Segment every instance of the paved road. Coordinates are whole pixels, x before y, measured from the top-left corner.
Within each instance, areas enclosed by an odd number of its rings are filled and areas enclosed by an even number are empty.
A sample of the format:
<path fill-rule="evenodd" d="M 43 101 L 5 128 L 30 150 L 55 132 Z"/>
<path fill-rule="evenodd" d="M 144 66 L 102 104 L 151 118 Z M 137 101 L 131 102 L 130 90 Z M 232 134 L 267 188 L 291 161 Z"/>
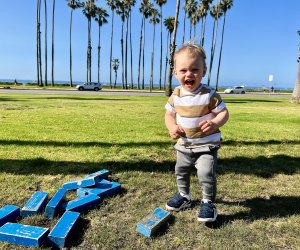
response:
<path fill-rule="evenodd" d="M 1 87 L 3 88 L 0 88 L 0 94 L 2 93 L 13 94 L 46 94 L 53 95 L 51 94 L 60 95 L 66 95 L 70 94 L 74 95 L 96 95 L 127 96 L 165 96 L 165 95 L 164 91 L 153 91 L 153 92 L 138 90 L 104 90 L 96 92 L 94 91 L 80 91 L 73 89 L 75 90 L 53 89 L 29 89 L 13 88 L 13 87 L 9 89 L 5 88 Z M 258 93 L 254 92 L 256 93 L 247 93 L 242 95 L 230 94 L 223 94 L 227 96 L 251 97 L 267 96 L 274 97 L 290 97 L 291 95 L 292 94 L 280 93 L 276 93 L 272 94 L 266 93 Z"/>

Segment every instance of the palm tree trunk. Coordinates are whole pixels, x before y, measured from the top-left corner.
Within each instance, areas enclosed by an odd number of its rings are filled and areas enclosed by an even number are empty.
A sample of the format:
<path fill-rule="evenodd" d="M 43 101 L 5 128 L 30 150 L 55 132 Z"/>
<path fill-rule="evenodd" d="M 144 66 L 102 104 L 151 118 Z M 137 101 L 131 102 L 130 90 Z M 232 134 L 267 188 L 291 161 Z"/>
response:
<path fill-rule="evenodd" d="M 297 104 L 299 104 L 300 102 L 300 62 L 298 62 L 298 70 L 297 77 L 294 89 L 292 95 L 291 102 Z"/>
<path fill-rule="evenodd" d="M 52 88 L 54 85 L 54 25 L 55 9 L 55 0 L 53 0 L 52 16 L 52 70 L 51 74 L 52 78 Z"/>
<path fill-rule="evenodd" d="M 41 45 L 41 36 L 40 25 L 40 21 L 41 5 L 41 0 L 39 2 L 39 68 L 40 74 L 39 72 L 40 76 L 40 86 L 43 86 L 42 68 L 42 60 Z"/>
<path fill-rule="evenodd" d="M 47 7 L 46 0 L 44 0 L 45 16 L 45 86 L 47 86 Z"/>
<path fill-rule="evenodd" d="M 72 23 L 73 9 L 71 9 L 70 20 L 70 31 L 69 35 L 70 51 L 69 49 L 70 57 L 70 66 L 69 64 L 70 70 L 70 84 L 71 88 L 73 86 L 72 81 Z"/>
<path fill-rule="evenodd" d="M 130 66 L 131 72 L 131 79 L 130 84 L 132 90 L 133 88 L 133 62 L 132 47 L 132 25 L 131 10 L 130 13 L 130 64 L 131 68 Z"/>
<path fill-rule="evenodd" d="M 143 42 L 143 46 L 142 53 L 143 57 L 142 58 L 142 74 L 143 72 L 142 77 L 142 89 L 146 88 L 145 87 L 145 81 L 144 72 L 145 56 L 145 35 L 146 37 L 145 30 L 145 21 L 144 23 L 144 28 L 143 26 L 144 31 L 143 34 L 144 32 Z"/>
<path fill-rule="evenodd" d="M 39 68 L 39 1 L 41 0 L 37 0 L 37 18 L 36 23 L 37 25 L 36 30 L 37 28 L 36 35 L 36 53 L 37 69 L 37 84 L 40 85 L 40 81 Z"/>
<path fill-rule="evenodd" d="M 151 70 L 150 85 L 150 92 L 152 91 L 153 87 L 153 75 L 154 59 L 154 52 L 155 36 L 155 25 L 154 23 L 153 36 L 152 48 L 151 63 Z"/>
<path fill-rule="evenodd" d="M 218 66 L 217 74 L 216 85 L 216 91 L 218 91 L 219 74 L 220 70 L 221 60 L 222 55 L 223 43 L 224 37 L 224 33 L 226 18 L 226 11 L 224 14 L 223 25 L 222 29 L 221 44 L 219 57 Z"/>
<path fill-rule="evenodd" d="M 184 43 L 185 39 L 185 35 L 186 21 L 186 12 L 184 9 L 184 18 L 183 31 L 183 36 L 182 45 Z"/>
<path fill-rule="evenodd" d="M 159 87 L 160 91 L 162 88 L 161 82 L 162 78 L 162 6 L 160 6 L 160 19 L 161 17 L 160 26 L 160 72 Z"/>
<path fill-rule="evenodd" d="M 126 35 L 125 40 L 126 38 L 125 49 L 125 88 L 128 89 L 127 71 L 127 65 L 128 67 L 127 63 L 128 55 L 127 57 L 128 53 L 128 31 L 129 21 L 129 17 L 125 18 L 127 19 L 126 22 Z"/>
<path fill-rule="evenodd" d="M 145 19 L 145 17 L 143 16 L 141 24 L 140 39 L 139 55 L 138 68 L 138 77 L 137 88 L 140 89 L 140 73 L 141 57 L 142 44 L 143 40 L 143 26 Z"/>
<path fill-rule="evenodd" d="M 166 54 L 166 61 L 165 65 L 164 80 L 164 89 L 166 89 L 166 77 L 167 71 L 168 59 L 169 43 L 170 32 L 168 32 L 167 35 L 167 39 Z M 170 42 L 171 44 L 171 41 Z"/>
<path fill-rule="evenodd" d="M 174 66 L 174 58 L 175 50 L 176 44 L 175 46 L 176 40 L 177 28 L 179 12 L 180 2 L 180 0 L 177 0 L 176 9 L 175 19 L 174 24 L 174 33 L 172 43 L 170 49 L 170 66 L 169 71 L 168 82 L 167 87 L 165 92 L 166 96 L 170 96 L 172 93 L 172 78 Z"/>
<path fill-rule="evenodd" d="M 207 85 L 210 86 L 211 75 L 213 63 L 215 47 L 216 43 L 217 32 L 218 28 L 218 21 L 216 20 L 214 21 L 213 30 L 213 35 L 212 42 L 211 53 L 210 62 L 208 78 Z"/>
<path fill-rule="evenodd" d="M 98 83 L 100 83 L 100 52 L 101 48 L 100 45 L 101 29 L 100 25 L 99 24 L 98 31 Z"/>
<path fill-rule="evenodd" d="M 202 32 L 201 38 L 202 36 L 201 46 L 204 47 L 205 34 L 206 24 L 206 15 L 204 18 L 204 22 Z"/>
<path fill-rule="evenodd" d="M 114 12 L 112 9 L 112 20 L 111 35 L 111 40 L 110 55 L 110 87 L 112 87 L 112 55 L 113 41 L 113 37 L 114 21 Z"/>
<path fill-rule="evenodd" d="M 124 79 L 124 54 L 123 39 L 124 23 L 122 20 L 122 25 L 121 40 L 121 49 L 122 65 L 122 85 L 123 89 L 125 88 Z"/>
<path fill-rule="evenodd" d="M 91 18 L 89 21 L 89 82 L 93 81 L 92 80 L 91 75 L 91 68 L 92 60 L 91 49 L 92 51 L 91 42 Z"/>

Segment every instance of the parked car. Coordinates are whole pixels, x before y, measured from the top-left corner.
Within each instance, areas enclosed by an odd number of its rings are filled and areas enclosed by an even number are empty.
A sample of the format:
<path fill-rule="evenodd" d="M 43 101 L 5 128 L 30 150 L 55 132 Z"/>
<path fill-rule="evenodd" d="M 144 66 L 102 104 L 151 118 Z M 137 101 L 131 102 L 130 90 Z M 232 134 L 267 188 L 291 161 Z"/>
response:
<path fill-rule="evenodd" d="M 102 90 L 102 85 L 101 83 L 91 82 L 86 82 L 82 84 L 78 84 L 76 87 L 77 90 L 81 91 L 88 90 L 92 90 L 97 91 Z"/>
<path fill-rule="evenodd" d="M 224 93 L 229 94 L 245 94 L 246 92 L 245 86 L 236 86 L 232 88 L 229 88 L 225 89 Z"/>

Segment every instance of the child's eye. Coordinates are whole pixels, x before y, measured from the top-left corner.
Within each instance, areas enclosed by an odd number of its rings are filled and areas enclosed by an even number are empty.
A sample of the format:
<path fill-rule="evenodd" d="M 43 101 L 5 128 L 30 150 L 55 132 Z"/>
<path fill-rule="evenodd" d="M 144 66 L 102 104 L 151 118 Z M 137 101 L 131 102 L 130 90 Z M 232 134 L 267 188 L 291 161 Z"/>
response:
<path fill-rule="evenodd" d="M 180 73 L 186 73 L 187 70 L 180 70 Z"/>

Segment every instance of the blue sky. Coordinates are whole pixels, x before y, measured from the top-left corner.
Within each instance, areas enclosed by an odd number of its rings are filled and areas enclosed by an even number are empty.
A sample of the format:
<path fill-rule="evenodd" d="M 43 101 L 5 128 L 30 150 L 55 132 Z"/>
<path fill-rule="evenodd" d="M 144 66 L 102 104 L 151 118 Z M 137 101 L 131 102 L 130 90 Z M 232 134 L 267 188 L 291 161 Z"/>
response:
<path fill-rule="evenodd" d="M 222 60 L 219 84 L 226 86 L 244 84 L 248 86 L 267 87 L 271 84 L 281 88 L 293 88 L 295 83 L 297 68 L 298 45 L 300 40 L 296 30 L 300 30 L 300 0 L 287 0 L 283 2 L 278 0 L 234 0 L 233 8 L 228 11 L 227 15 Z M 14 1 L 2 1 L 0 19 L 0 79 L 21 79 L 36 80 L 36 0 L 16 0 Z M 70 11 L 65 0 L 56 0 L 55 31 L 55 80 L 69 80 L 69 27 Z M 76 10 L 73 16 L 73 37 L 72 41 L 73 53 L 73 81 L 84 81 L 86 76 L 87 21 L 80 10 Z M 109 82 L 109 59 L 111 26 L 109 17 L 109 24 L 105 24 L 101 30 L 101 82 Z M 133 10 L 133 68 L 134 82 L 137 82 L 139 37 L 141 18 L 138 8 L 141 2 L 137 0 L 137 4 Z M 145 79 L 148 84 L 150 77 L 150 66 L 152 45 L 153 27 L 147 21 Z M 92 27 L 92 80 L 97 81 L 97 53 L 98 31 L 97 23 L 93 22 Z M 115 15 L 114 46 L 113 57 L 121 59 L 120 39 L 121 29 L 121 24 L 119 16 Z M 160 35 L 160 25 L 156 25 L 156 32 L 154 74 L 154 83 L 158 83 L 159 79 Z M 48 80 L 51 80 L 51 15 L 52 1 L 48 0 Z M 212 18 L 208 17 L 205 40 L 205 48 L 209 57 L 211 45 L 213 23 Z M 176 0 L 168 0 L 167 4 L 163 6 L 163 18 L 175 15 Z M 180 11 L 179 26 L 177 36 L 177 44 L 181 45 L 183 34 L 183 10 L 181 6 Z M 211 86 L 214 86 L 217 66 L 218 56 L 214 59 Z M 44 42 L 44 6 L 42 12 L 42 42 Z M 103 0 L 99 0 L 97 4 L 105 7 L 111 16 L 111 12 Z M 218 35 L 216 54 L 218 55 L 221 32 L 220 28 Z M 121 82 L 121 65 L 118 72 L 118 82 Z M 275 77 L 272 83 L 268 81 L 270 73 Z M 163 42 L 163 54 L 165 58 L 166 43 Z M 166 40 L 166 32 L 163 28 L 164 41 Z M 199 38 L 200 28 L 199 24 L 197 37 Z M 44 52 L 43 53 L 43 65 L 45 65 Z M 223 19 L 221 19 L 219 27 L 221 28 Z M 174 78 L 174 85 L 178 84 Z M 202 81 L 206 83 L 207 77 Z M 181 0 L 181 5 L 185 1 Z M 188 32 L 185 37 L 189 37 Z"/>

